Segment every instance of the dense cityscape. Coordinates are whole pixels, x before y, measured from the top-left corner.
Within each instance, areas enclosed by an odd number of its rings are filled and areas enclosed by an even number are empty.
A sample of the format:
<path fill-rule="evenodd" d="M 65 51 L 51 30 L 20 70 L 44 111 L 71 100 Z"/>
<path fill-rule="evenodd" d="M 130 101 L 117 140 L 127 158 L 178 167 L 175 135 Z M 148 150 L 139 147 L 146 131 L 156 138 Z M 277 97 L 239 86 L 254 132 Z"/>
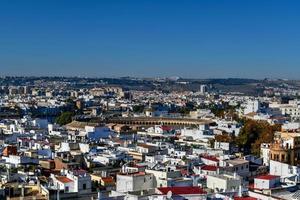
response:
<path fill-rule="evenodd" d="M 0 200 L 300 200 L 300 11 L 300 1 L 284 0 L 50 0 L 0 0 Z"/>
<path fill-rule="evenodd" d="M 205 199 L 218 200 L 224 199 L 241 200 L 300 199 L 299 185 L 300 181 L 300 82 L 280 79 L 184 79 L 179 77 L 161 78 L 135 78 L 131 77 L 115 78 L 45 77 L 1 77 L 0 82 L 0 136 L 1 168 L 0 199 L 79 199 L 121 199 L 148 200 L 181 199 Z"/>

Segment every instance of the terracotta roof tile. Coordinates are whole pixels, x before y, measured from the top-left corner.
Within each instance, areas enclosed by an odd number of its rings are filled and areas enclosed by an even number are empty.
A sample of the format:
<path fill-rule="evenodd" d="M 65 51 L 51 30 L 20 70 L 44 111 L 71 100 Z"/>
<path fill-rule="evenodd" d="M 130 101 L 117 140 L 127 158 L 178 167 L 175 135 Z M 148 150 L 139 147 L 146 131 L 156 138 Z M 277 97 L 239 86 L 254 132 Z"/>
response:
<path fill-rule="evenodd" d="M 206 190 L 205 192 L 202 188 L 198 187 L 160 187 L 162 188 L 158 188 L 158 189 L 161 193 L 165 195 L 170 191 L 173 192 L 171 193 L 177 195 L 188 194 L 206 194 Z"/>
<path fill-rule="evenodd" d="M 63 183 L 67 183 L 72 182 L 74 181 L 64 176 L 59 176 L 55 178 L 57 179 L 57 180 Z"/>

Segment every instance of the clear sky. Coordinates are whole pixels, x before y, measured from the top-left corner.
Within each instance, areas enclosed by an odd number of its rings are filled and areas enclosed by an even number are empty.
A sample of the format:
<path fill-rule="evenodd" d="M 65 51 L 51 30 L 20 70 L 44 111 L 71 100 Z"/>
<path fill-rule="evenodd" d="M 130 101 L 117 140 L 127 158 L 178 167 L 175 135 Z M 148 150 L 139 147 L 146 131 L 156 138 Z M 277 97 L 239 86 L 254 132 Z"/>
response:
<path fill-rule="evenodd" d="M 1 0 L 0 4 L 0 75 L 53 75 L 107 77 L 129 76 L 150 77 L 177 76 L 189 78 L 223 78 L 231 77 L 254 78 L 279 78 L 300 79 L 300 1 L 281 0 L 164 0 Z"/>

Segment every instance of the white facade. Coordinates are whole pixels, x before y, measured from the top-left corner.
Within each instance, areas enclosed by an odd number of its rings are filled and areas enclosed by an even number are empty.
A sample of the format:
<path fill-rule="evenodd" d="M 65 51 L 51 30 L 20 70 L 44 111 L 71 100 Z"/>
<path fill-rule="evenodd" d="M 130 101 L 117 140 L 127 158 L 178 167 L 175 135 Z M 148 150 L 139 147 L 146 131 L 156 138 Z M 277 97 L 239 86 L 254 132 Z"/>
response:
<path fill-rule="evenodd" d="M 268 189 L 273 188 L 280 183 L 280 177 L 278 176 L 279 177 L 267 178 L 263 178 L 259 177 L 254 179 L 254 188 L 257 189 Z M 267 175 L 266 177 L 268 177 Z"/>
<path fill-rule="evenodd" d="M 297 182 L 300 182 L 300 167 L 294 166 L 279 162 L 271 160 L 270 161 L 270 174 L 273 175 L 280 176 L 281 178 L 296 177 L 293 179 Z"/>
<path fill-rule="evenodd" d="M 149 173 L 153 174 L 154 178 L 154 182 L 153 180 L 154 187 L 167 187 L 169 186 L 169 182 L 173 180 L 171 179 L 181 178 L 181 172 L 178 170 L 170 170 L 172 169 L 166 170 L 151 170 L 146 169 L 146 172 Z"/>
<path fill-rule="evenodd" d="M 234 191 L 238 192 L 239 190 L 239 188 L 242 183 L 242 178 L 236 175 L 222 174 L 217 174 L 215 175 L 207 175 L 207 187 L 210 189 L 212 189 L 216 192 L 230 192 Z"/>
<path fill-rule="evenodd" d="M 9 157 L 1 157 L 6 160 L 6 162 L 14 165 L 17 166 L 21 164 L 33 163 L 38 164 L 38 159 L 33 158 L 25 156 L 13 155 L 9 155 Z"/>
<path fill-rule="evenodd" d="M 249 100 L 245 106 L 244 111 L 244 115 L 255 112 L 256 113 L 259 109 L 259 101 L 257 100 Z"/>
<path fill-rule="evenodd" d="M 58 130 L 58 126 L 53 124 L 48 124 L 48 134 L 51 135 L 61 135 L 61 131 Z"/>
<path fill-rule="evenodd" d="M 241 176 L 245 177 L 245 176 L 249 175 L 249 161 L 242 159 L 236 159 L 232 160 L 225 160 L 226 166 L 228 166 L 232 168 L 234 172 Z"/>
<path fill-rule="evenodd" d="M 210 156 L 206 156 L 208 157 L 202 157 L 200 158 L 202 162 L 206 165 L 210 165 L 217 166 L 219 165 L 219 161 L 216 157 Z"/>
<path fill-rule="evenodd" d="M 85 135 L 88 139 L 97 140 L 101 139 L 102 138 L 108 138 L 112 133 L 108 127 L 99 127 L 89 126 L 85 126 L 85 130 L 80 132 L 80 135 Z"/>
<path fill-rule="evenodd" d="M 300 123 L 298 122 L 290 122 L 282 125 L 282 129 L 286 131 L 296 130 L 300 128 Z"/>
<path fill-rule="evenodd" d="M 66 193 L 71 192 L 75 192 L 74 189 L 74 183 L 73 181 L 67 182 L 63 182 L 59 180 L 60 179 L 53 176 L 52 178 L 53 182 L 53 186 L 60 190 L 62 190 Z"/>
<path fill-rule="evenodd" d="M 262 143 L 261 145 L 260 152 L 260 156 L 263 160 L 263 165 L 268 166 L 269 166 L 270 158 L 270 144 L 266 143 Z"/>
<path fill-rule="evenodd" d="M 283 104 L 280 108 L 280 109 L 282 113 L 282 115 L 288 115 L 293 119 L 299 119 L 300 117 L 300 109 L 298 105 L 289 105 Z"/>
<path fill-rule="evenodd" d="M 214 138 L 214 135 L 212 130 L 206 125 L 200 125 L 198 129 L 185 129 L 187 128 L 181 129 L 181 136 L 183 137 L 192 138 L 194 140 L 200 140 Z"/>
<path fill-rule="evenodd" d="M 231 146 L 229 142 L 219 142 L 215 141 L 214 146 L 215 149 L 221 149 L 226 151 L 230 151 L 231 149 L 230 148 Z"/>
<path fill-rule="evenodd" d="M 208 90 L 208 89 L 207 85 L 200 85 L 200 92 L 201 94 L 205 94 Z"/>
<path fill-rule="evenodd" d="M 66 176 L 74 181 L 74 192 L 85 193 L 90 193 L 91 191 L 91 176 L 87 173 L 83 171 L 78 170 L 78 171 L 71 172 L 67 172 L 66 175 Z"/>
<path fill-rule="evenodd" d="M 218 120 L 217 122 L 216 120 L 217 126 L 218 124 L 217 129 L 219 130 L 227 132 L 225 133 L 234 134 L 236 136 L 238 136 L 240 132 L 241 127 L 239 126 L 237 122 L 233 121 Z"/>
<path fill-rule="evenodd" d="M 138 191 L 147 190 L 153 188 L 153 180 L 154 178 L 152 174 L 139 173 L 135 173 L 133 174 L 118 174 L 117 177 L 116 191 L 119 192 L 124 192 L 124 193 L 132 191 Z"/>

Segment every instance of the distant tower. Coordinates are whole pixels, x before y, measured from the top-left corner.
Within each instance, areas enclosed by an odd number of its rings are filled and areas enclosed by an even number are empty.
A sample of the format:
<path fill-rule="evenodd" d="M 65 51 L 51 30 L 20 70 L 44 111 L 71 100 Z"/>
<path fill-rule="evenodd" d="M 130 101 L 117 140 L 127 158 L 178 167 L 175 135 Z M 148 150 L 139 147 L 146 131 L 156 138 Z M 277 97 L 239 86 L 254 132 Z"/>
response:
<path fill-rule="evenodd" d="M 203 94 L 204 94 L 208 92 L 208 88 L 207 85 L 200 85 L 200 93 Z"/>

